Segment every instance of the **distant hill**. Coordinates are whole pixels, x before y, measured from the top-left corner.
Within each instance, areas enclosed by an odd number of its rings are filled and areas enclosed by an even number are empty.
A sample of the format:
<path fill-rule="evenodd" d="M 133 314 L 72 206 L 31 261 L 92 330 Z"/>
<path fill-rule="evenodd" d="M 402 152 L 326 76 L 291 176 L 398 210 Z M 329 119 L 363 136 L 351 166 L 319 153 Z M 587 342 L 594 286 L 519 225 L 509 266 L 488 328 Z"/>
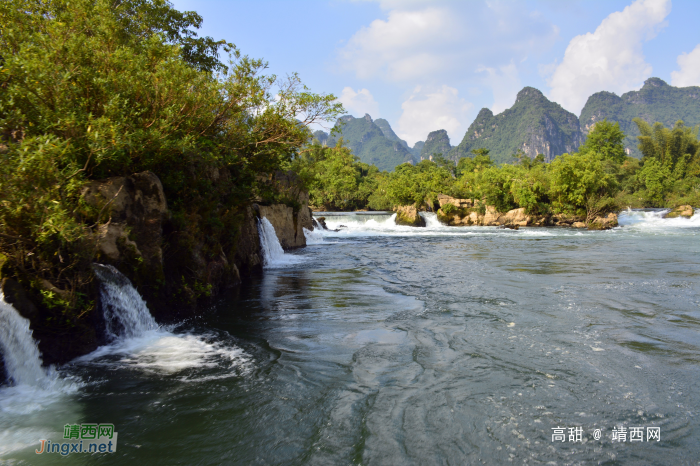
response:
<path fill-rule="evenodd" d="M 449 158 L 456 161 L 463 157 L 472 157 L 471 150 L 482 148 L 488 149 L 493 160 L 498 163 L 513 162 L 513 156 L 519 149 L 532 158 L 542 153 L 548 162 L 561 153 L 576 151 L 584 139 L 580 130 L 578 117 L 564 109 L 559 104 L 549 101 L 538 89 L 526 87 L 518 93 L 514 106 L 495 116 L 488 108 L 482 109 L 475 120 L 470 126 L 461 143 L 450 151 Z"/>
<path fill-rule="evenodd" d="M 620 123 L 620 128 L 626 133 L 625 145 L 629 155 L 640 158 L 641 154 L 637 147 L 637 138 L 640 134 L 636 125 L 632 120 L 638 117 L 651 124 L 659 121 L 668 127 L 674 125 L 677 120 L 683 120 L 687 126 L 700 125 L 700 87 L 696 86 L 681 88 L 671 86 L 659 78 L 649 78 L 645 82 L 643 87 L 638 91 L 632 91 L 624 94 L 620 97 L 613 93 L 603 91 L 590 96 L 580 115 L 581 129 L 584 136 L 591 130 L 596 122 L 606 119 Z"/>
<path fill-rule="evenodd" d="M 413 156 L 414 154 L 414 159 L 417 160 L 420 158 L 420 154 L 422 153 L 422 149 L 425 145 L 425 141 L 419 141 L 415 143 L 413 149 L 412 147 Z"/>
<path fill-rule="evenodd" d="M 424 143 L 423 141 L 418 141 L 412 149 L 406 141 L 399 138 L 393 130 L 390 125 L 388 121 L 384 119 L 379 118 L 373 121 L 382 131 L 386 138 L 392 141 L 397 141 L 403 144 L 409 151 L 413 156 L 414 160 L 418 160 L 420 156 L 422 147 Z"/>
<path fill-rule="evenodd" d="M 341 133 L 345 143 L 358 158 L 363 162 L 376 165 L 379 169 L 391 171 L 398 165 L 405 162 L 414 163 L 414 157 L 406 142 L 398 138 L 391 128 L 386 120 L 382 120 L 385 131 L 367 114 L 362 118 L 356 118 L 350 115 L 340 117 L 338 125 L 342 122 Z"/>
<path fill-rule="evenodd" d="M 440 154 L 447 157 L 452 148 L 447 131 L 442 129 L 429 133 L 423 146 L 420 155 L 421 159 L 430 159 L 431 156 L 435 154 Z"/>

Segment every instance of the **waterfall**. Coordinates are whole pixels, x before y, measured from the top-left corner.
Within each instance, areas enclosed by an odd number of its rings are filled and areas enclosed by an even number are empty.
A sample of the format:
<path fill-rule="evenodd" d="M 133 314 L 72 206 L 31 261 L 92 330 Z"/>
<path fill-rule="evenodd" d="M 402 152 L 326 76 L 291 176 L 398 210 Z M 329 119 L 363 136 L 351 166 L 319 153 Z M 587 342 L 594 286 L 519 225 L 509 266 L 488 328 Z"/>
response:
<path fill-rule="evenodd" d="M 258 227 L 263 257 L 264 267 L 270 267 L 284 261 L 284 251 L 280 244 L 273 225 L 269 221 L 267 218 L 264 217 L 258 220 Z"/>
<path fill-rule="evenodd" d="M 302 257 L 290 254 L 286 254 L 280 244 L 274 226 L 264 217 L 258 220 L 258 229 L 263 259 L 263 264 L 264 268 L 270 268 L 283 267 L 298 263 L 302 261 Z"/>
<path fill-rule="evenodd" d="M 42 367 L 42 360 L 36 342 L 33 338 L 29 320 L 21 316 L 14 307 L 4 300 L 4 296 L 0 290 L 0 343 L 6 371 L 11 381 L 15 385 L 43 386 L 50 380 L 47 370 Z"/>
<path fill-rule="evenodd" d="M 103 313 L 106 324 L 106 331 L 110 339 L 140 337 L 147 331 L 157 329 L 157 324 L 150 313 L 145 302 L 129 280 L 115 268 L 109 265 L 93 264 L 93 268 L 100 281 L 101 298 Z"/>

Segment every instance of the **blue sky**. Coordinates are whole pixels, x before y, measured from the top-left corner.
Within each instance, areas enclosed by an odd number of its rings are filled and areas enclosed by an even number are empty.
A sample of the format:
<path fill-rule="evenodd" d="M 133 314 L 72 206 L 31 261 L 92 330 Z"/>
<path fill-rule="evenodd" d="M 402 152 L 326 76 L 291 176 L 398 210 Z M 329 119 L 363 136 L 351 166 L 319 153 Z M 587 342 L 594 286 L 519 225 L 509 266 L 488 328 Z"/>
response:
<path fill-rule="evenodd" d="M 200 34 L 235 43 L 244 54 L 269 61 L 269 72 L 282 76 L 295 71 L 314 92 L 338 95 L 350 114 L 386 118 L 398 134 L 411 144 L 426 137 L 429 131 L 445 128 L 456 146 L 481 108 L 487 107 L 498 113 L 511 106 L 520 88 L 533 86 L 577 116 L 589 95 L 600 90 L 622 93 L 640 88 L 648 77 L 655 76 L 677 86 L 700 85 L 700 3 L 696 0 L 568 0 L 462 0 L 352 0 L 300 1 L 176 0 L 173 5 L 180 10 L 195 10 L 205 18 Z"/>

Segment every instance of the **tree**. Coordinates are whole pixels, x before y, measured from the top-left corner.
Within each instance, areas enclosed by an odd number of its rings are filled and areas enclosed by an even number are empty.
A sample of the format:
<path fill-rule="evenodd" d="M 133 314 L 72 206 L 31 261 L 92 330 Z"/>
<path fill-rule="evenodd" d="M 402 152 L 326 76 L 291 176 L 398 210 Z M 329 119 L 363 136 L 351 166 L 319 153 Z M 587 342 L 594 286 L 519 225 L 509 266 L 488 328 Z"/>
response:
<path fill-rule="evenodd" d="M 604 159 L 608 159 L 620 164 L 626 159 L 626 151 L 623 143 L 625 136 L 624 132 L 620 128 L 618 122 L 612 123 L 605 120 L 597 122 L 589 133 L 584 143 L 579 149 L 579 154 L 586 154 L 593 153 L 598 154 Z"/>
<path fill-rule="evenodd" d="M 225 43 L 197 37 L 188 27 L 198 27 L 202 18 L 191 12 L 179 13 L 164 0 L 7 0 L 0 3 L 0 193 L 0 252 L 8 258 L 4 265 L 36 291 L 61 290 L 63 309 L 80 314 L 88 304 L 77 302 L 91 278 L 91 248 L 82 246 L 108 218 L 107 211 L 92 211 L 81 203 L 80 190 L 89 180 L 150 170 L 160 177 L 172 214 L 173 227 L 185 249 L 190 234 L 204 238 L 206 248 L 219 251 L 233 249 L 243 207 L 267 189 L 266 178 L 292 161 L 310 137 L 308 126 L 319 120 L 332 120 L 344 111 L 333 95 L 312 94 L 294 74 L 282 79 L 264 74 L 267 63 L 244 56 L 233 48 L 228 67 L 219 66 L 218 51 Z"/>
<path fill-rule="evenodd" d="M 614 176 L 605 172 L 602 161 L 602 157 L 598 154 L 589 152 L 585 154 L 564 154 L 555 158 L 550 164 L 549 171 L 551 181 L 550 196 L 555 209 L 561 212 L 580 213 L 586 213 L 586 223 L 590 222 L 598 215 L 615 209 L 613 198 L 618 188 Z"/>

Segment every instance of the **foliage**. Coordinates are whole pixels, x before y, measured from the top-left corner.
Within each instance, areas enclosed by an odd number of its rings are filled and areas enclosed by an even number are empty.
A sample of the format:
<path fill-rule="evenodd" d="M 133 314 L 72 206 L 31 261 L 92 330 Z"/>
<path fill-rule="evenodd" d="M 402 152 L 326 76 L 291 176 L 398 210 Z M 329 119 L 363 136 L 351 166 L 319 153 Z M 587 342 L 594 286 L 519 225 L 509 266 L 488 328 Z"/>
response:
<path fill-rule="evenodd" d="M 641 134 L 639 128 L 634 122 L 635 118 L 640 117 L 647 122 L 659 122 L 667 127 L 672 127 L 677 120 L 683 120 L 690 126 L 700 125 L 700 107 L 697 102 L 700 89 L 696 86 L 682 88 L 671 86 L 659 78 L 649 78 L 639 91 L 631 91 L 620 96 L 607 92 L 599 92 L 590 97 L 581 112 L 580 121 L 582 129 L 587 125 L 606 119 L 611 122 L 618 122 L 621 130 L 625 133 L 624 146 L 630 150 L 630 154 L 636 158 L 641 158 L 643 153 L 637 145 L 637 139 Z"/>
<path fill-rule="evenodd" d="M 586 140 L 579 149 L 579 153 L 584 154 L 593 153 L 598 154 L 604 159 L 608 159 L 620 164 L 626 159 L 626 154 L 623 142 L 626 135 L 620 130 L 619 123 L 614 123 L 604 120 L 596 123 L 594 127 L 590 132 Z"/>
<path fill-rule="evenodd" d="M 188 247 L 194 237 L 206 238 L 205 253 L 217 254 L 233 247 L 242 208 L 256 196 L 267 196 L 268 185 L 260 181 L 292 161 L 309 138 L 308 124 L 337 117 L 343 110 L 333 95 L 313 95 L 293 73 L 284 80 L 264 73 L 267 63 L 241 55 L 231 44 L 197 37 L 190 27 L 198 27 L 202 20 L 196 13 L 176 11 L 164 0 L 54 0 L 9 0 L 1 3 L 0 66 L 0 191 L 0 249 L 18 276 L 35 288 L 66 297 L 64 306 L 80 313 L 75 302 L 91 276 L 89 262 L 94 248 L 88 247 L 100 222 L 107 220 L 81 203 L 81 187 L 89 180 L 150 170 L 160 176 L 172 214 L 173 230 L 181 232 L 169 247 L 174 252 Z M 217 60 L 220 46 L 231 51 L 228 67 Z"/>
<path fill-rule="evenodd" d="M 581 137 L 576 116 L 565 110 L 559 105 L 548 100 L 539 90 L 530 87 L 526 87 L 519 92 L 514 106 L 495 116 L 489 109 L 482 109 L 467 131 L 459 145 L 452 149 L 447 158 L 457 161 L 463 157 L 468 157 L 474 148 L 485 148 L 489 150 L 492 158 L 497 164 L 511 162 L 511 155 L 523 148 L 523 144 L 529 144 L 532 134 L 545 136 L 555 154 L 566 152 L 566 147 L 577 148 Z M 555 138 L 548 136 L 555 133 Z"/>
<path fill-rule="evenodd" d="M 615 177 L 605 171 L 602 157 L 595 153 L 590 152 L 585 154 L 564 154 L 556 158 L 550 165 L 552 203 L 555 210 L 562 212 L 585 213 L 589 221 L 598 214 L 603 213 L 607 210 L 613 210 L 614 205 L 612 200 L 617 193 L 618 187 Z"/>

